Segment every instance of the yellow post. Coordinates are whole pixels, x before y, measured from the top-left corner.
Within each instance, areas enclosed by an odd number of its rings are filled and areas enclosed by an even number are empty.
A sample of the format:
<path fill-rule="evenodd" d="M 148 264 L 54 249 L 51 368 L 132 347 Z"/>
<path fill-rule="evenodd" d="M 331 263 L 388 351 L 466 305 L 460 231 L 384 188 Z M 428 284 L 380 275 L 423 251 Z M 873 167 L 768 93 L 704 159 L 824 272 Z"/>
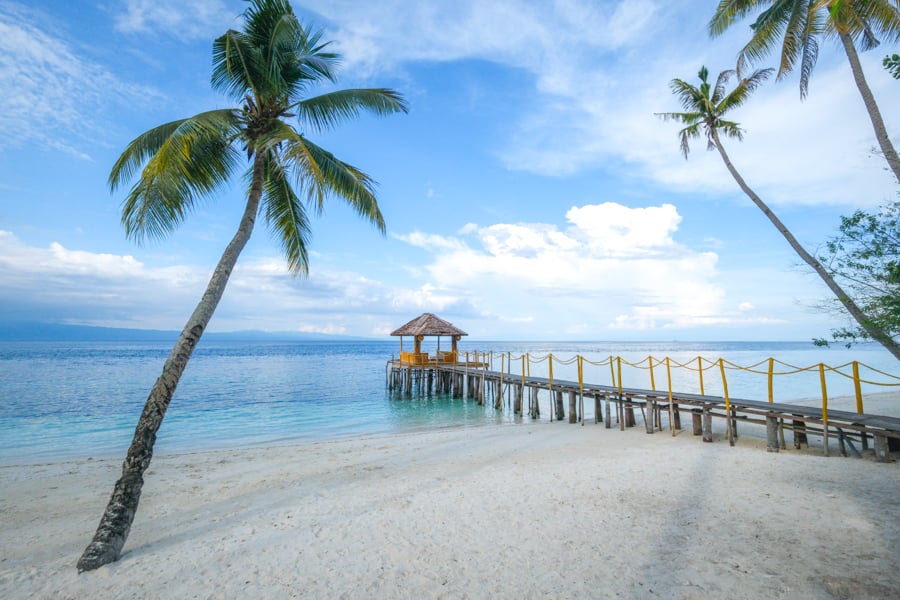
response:
<path fill-rule="evenodd" d="M 584 426 L 584 407 L 583 384 L 583 357 L 580 355 L 578 355 L 578 375 L 579 385 L 580 399 L 581 421 L 582 426 Z"/>
<path fill-rule="evenodd" d="M 655 380 L 654 376 L 653 363 L 653 359 L 652 355 L 648 355 L 648 359 L 650 375 L 651 389 L 656 392 Z"/>
<path fill-rule="evenodd" d="M 617 378 L 618 392 L 617 413 L 619 416 L 620 430 L 625 431 L 625 417 L 622 393 L 623 388 L 622 383 L 621 360 L 621 356 L 616 356 L 617 366 Z"/>
<path fill-rule="evenodd" d="M 704 383 L 703 376 L 703 366 L 702 357 L 698 355 L 698 369 L 699 373 L 700 391 L 700 395 L 705 395 Z"/>
<path fill-rule="evenodd" d="M 774 358 L 770 357 L 769 359 L 768 378 L 768 399 L 769 403 L 774 403 L 773 388 L 773 380 L 774 362 Z"/>
<path fill-rule="evenodd" d="M 725 402 L 726 414 L 726 430 L 730 445 L 733 446 L 734 442 L 732 424 L 732 420 L 726 375 L 725 374 L 724 360 L 720 357 L 719 363 L 723 386 L 723 390 Z"/>
<path fill-rule="evenodd" d="M 613 358 L 614 357 L 610 356 L 609 361 L 611 376 L 611 383 L 612 387 L 616 387 L 616 380 L 614 368 L 613 363 Z"/>
<path fill-rule="evenodd" d="M 583 391 L 583 358 L 581 355 L 577 355 L 577 361 L 579 388 Z"/>
<path fill-rule="evenodd" d="M 823 363 L 819 363 L 820 380 L 822 395 L 822 408 L 823 430 L 823 453 L 825 456 L 829 456 L 828 438 L 829 438 L 827 413 L 828 403 L 825 373 L 825 367 Z"/>
<path fill-rule="evenodd" d="M 860 415 L 864 413 L 863 404 L 863 400 L 860 383 L 859 370 L 859 365 L 858 361 L 853 361 L 853 377 L 857 406 L 857 411 Z"/>
<path fill-rule="evenodd" d="M 673 396 L 671 375 L 670 358 L 667 356 L 665 360 L 666 362 L 668 392 L 669 412 L 669 425 L 673 438 L 676 434 L 674 426 L 674 415 Z"/>
<path fill-rule="evenodd" d="M 552 390 L 553 374 L 553 356 L 551 352 L 548 357 L 549 367 L 549 386 Z"/>
<path fill-rule="evenodd" d="M 525 376 L 526 378 L 525 371 L 526 368 L 525 363 L 526 359 L 526 355 L 522 355 L 522 384 L 524 389 L 525 381 Z"/>
<path fill-rule="evenodd" d="M 526 353 L 527 363 L 527 373 L 530 378 L 530 353 Z"/>
<path fill-rule="evenodd" d="M 618 389 L 620 396 L 623 388 L 622 383 L 621 358 L 622 357 L 616 357 L 617 365 L 617 371 Z"/>

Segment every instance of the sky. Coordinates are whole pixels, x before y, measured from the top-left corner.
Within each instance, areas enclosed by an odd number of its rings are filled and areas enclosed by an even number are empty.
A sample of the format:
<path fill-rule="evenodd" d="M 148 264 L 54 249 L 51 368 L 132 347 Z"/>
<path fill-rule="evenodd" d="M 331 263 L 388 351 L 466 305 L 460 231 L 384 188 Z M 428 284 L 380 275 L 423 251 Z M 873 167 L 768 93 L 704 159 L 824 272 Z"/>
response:
<path fill-rule="evenodd" d="M 314 141 L 372 176 L 388 230 L 383 235 L 334 198 L 313 222 L 308 278 L 289 275 L 278 242 L 261 222 L 240 260 L 208 331 L 299 331 L 381 338 L 423 312 L 433 312 L 480 340 L 617 340 L 626 341 L 809 340 L 845 323 L 828 309 L 829 292 L 731 178 L 718 154 L 696 140 L 686 161 L 679 151 L 678 124 L 661 120 L 655 113 L 681 110 L 668 85 L 674 77 L 698 85 L 697 71 L 705 64 L 712 76 L 732 67 L 749 34 L 749 19 L 712 40 L 705 29 L 718 1 L 381 0 L 297 0 L 292 5 L 302 20 L 320 29 L 343 59 L 337 88 L 389 87 L 403 94 L 410 112 L 386 117 L 362 116 L 324 134 L 309 133 Z M 0 121 L 0 322 L 40 322 L 179 331 L 203 293 L 213 267 L 236 229 L 245 200 L 241 178 L 201 204 L 176 232 L 162 240 L 137 244 L 126 237 L 119 215 L 127 186 L 111 192 L 106 181 L 114 161 L 134 137 L 159 124 L 233 104 L 210 87 L 212 40 L 230 28 L 239 29 L 246 4 L 238 0 L 0 0 L 0 86 L 6 89 Z M 744 139 L 724 142 L 735 166 L 808 250 L 815 252 L 836 233 L 840 217 L 860 208 L 871 210 L 896 198 L 898 187 L 877 152 L 873 131 L 841 50 L 824 40 L 807 99 L 801 102 L 796 75 L 765 83 L 732 117 L 745 129 Z M 881 57 L 897 48 L 883 46 L 862 55 L 863 67 L 896 144 L 900 143 L 900 84 L 881 69 Z M 775 66 L 776 56 L 753 67 Z"/>

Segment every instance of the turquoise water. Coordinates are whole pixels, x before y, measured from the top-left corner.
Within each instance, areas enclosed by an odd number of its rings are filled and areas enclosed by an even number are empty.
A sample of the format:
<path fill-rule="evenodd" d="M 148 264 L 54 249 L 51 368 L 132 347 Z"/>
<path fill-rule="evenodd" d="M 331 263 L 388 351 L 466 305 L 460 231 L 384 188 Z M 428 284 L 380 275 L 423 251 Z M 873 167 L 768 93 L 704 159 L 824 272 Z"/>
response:
<path fill-rule="evenodd" d="M 400 351 L 396 340 L 353 342 L 201 342 L 181 380 L 159 434 L 156 451 L 161 454 L 448 427 L 470 427 L 516 420 L 508 411 L 495 411 L 465 400 L 436 395 L 408 398 L 391 397 L 385 386 L 385 363 Z M 0 464 L 21 464 L 63 459 L 123 457 L 149 390 L 158 375 L 171 346 L 157 342 L 0 342 Z M 771 356 L 789 364 L 804 367 L 821 363 L 838 367 L 854 360 L 897 376 L 896 360 L 876 345 L 851 349 L 818 349 L 807 343 L 576 343 L 468 342 L 460 347 L 463 353 L 488 352 L 494 368 L 521 375 L 521 355 L 529 353 L 531 375 L 547 376 L 551 352 L 555 379 L 577 379 L 577 363 L 570 360 L 579 353 L 588 361 L 602 363 L 614 354 L 624 360 L 622 379 L 625 387 L 651 387 L 649 369 L 627 366 L 653 356 L 655 361 L 670 356 L 670 363 L 696 364 L 698 355 L 712 361 L 721 357 L 739 365 L 749 366 Z M 819 374 L 815 372 L 775 378 L 777 400 L 821 397 Z M 731 397 L 766 399 L 767 377 L 731 370 L 726 375 Z M 685 368 L 672 368 L 673 389 L 699 392 L 698 374 Z M 828 373 L 828 396 L 853 394 L 852 381 L 838 374 Z M 597 366 L 584 362 L 584 380 L 611 384 L 609 363 Z M 705 393 L 722 394 L 719 368 L 704 371 Z M 656 389 L 667 388 L 666 367 L 655 365 L 654 374 Z M 891 379 L 863 369 L 863 377 L 885 382 Z M 865 393 L 896 389 L 864 385 Z M 544 398 L 543 419 L 549 418 L 549 398 Z"/>

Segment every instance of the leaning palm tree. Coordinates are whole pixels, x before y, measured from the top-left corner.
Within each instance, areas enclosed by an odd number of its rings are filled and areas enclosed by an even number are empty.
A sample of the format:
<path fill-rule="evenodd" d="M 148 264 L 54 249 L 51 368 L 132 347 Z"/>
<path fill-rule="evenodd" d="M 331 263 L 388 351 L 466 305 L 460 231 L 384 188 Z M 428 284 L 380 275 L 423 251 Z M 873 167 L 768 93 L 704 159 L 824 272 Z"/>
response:
<path fill-rule="evenodd" d="M 754 60 L 763 58 L 780 45 L 781 55 L 778 78 L 790 73 L 799 62 L 801 99 L 806 97 L 810 77 L 818 56 L 819 37 L 837 38 L 847 56 L 855 82 L 869 115 L 881 150 L 896 178 L 900 181 L 900 158 L 889 136 L 880 111 L 864 75 L 857 50 L 865 51 L 880 45 L 879 36 L 893 43 L 900 38 L 900 0 L 721 0 L 709 24 L 709 31 L 712 36 L 720 35 L 738 20 L 762 9 L 752 26 L 753 35 L 740 54 Z"/>
<path fill-rule="evenodd" d="M 766 216 L 794 250 L 821 278 L 851 315 L 870 336 L 881 344 L 900 361 L 900 346 L 891 337 L 870 320 L 851 298 L 834 280 L 818 260 L 807 252 L 782 222 L 749 186 L 733 165 L 720 139 L 720 131 L 728 137 L 743 140 L 743 132 L 738 123 L 724 118 L 727 113 L 745 103 L 753 91 L 770 76 L 774 69 L 762 69 L 754 71 L 749 77 L 743 77 L 744 60 L 739 58 L 737 69 L 723 71 L 718 77 L 714 88 L 708 81 L 708 71 L 705 66 L 699 70 L 701 85 L 696 87 L 680 79 L 672 79 L 670 86 L 686 112 L 656 113 L 665 120 L 673 120 L 686 125 L 679 133 L 681 150 L 686 159 L 689 153 L 689 143 L 691 139 L 706 137 L 708 150 L 717 149 L 727 169 L 743 191 Z M 726 93 L 726 86 L 732 77 L 738 78 L 734 89 Z"/>
<path fill-rule="evenodd" d="M 77 563 L 78 571 L 94 569 L 119 558 L 134 519 L 143 483 L 143 475 L 151 460 L 156 435 L 185 366 L 218 305 L 238 257 L 251 235 L 258 215 L 262 215 L 275 236 L 280 238 L 290 271 L 302 275 L 308 272 L 307 248 L 310 230 L 307 208 L 320 212 L 327 197 L 339 197 L 383 232 L 385 225 L 374 194 L 374 183 L 364 172 L 323 150 L 286 121 L 295 116 L 312 131 L 322 131 L 365 110 L 381 115 L 407 111 L 403 97 L 389 89 L 349 89 L 311 97 L 306 94 L 314 83 L 334 81 L 338 55 L 327 51 L 320 34 L 300 23 L 287 0 L 249 0 L 243 31 L 230 30 L 214 41 L 212 85 L 240 103 L 240 108 L 209 111 L 151 129 L 132 141 L 113 167 L 108 181 L 112 190 L 140 171 L 124 203 L 122 219 L 127 235 L 137 240 L 163 236 L 178 226 L 201 198 L 212 193 L 232 176 L 246 156 L 247 203 L 236 234 L 227 246 L 200 301 L 180 335 L 148 397 L 112 495 L 94 537 Z"/>

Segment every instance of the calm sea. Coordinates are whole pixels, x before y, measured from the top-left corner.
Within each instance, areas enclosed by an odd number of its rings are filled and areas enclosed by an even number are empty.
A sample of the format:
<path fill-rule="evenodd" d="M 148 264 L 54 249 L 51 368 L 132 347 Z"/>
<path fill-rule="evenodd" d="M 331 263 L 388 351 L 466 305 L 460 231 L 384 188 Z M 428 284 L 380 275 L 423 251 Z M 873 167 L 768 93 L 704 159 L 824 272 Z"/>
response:
<path fill-rule="evenodd" d="M 186 369 L 158 436 L 157 454 L 294 442 L 445 427 L 471 427 L 516 420 L 509 412 L 482 407 L 473 401 L 437 395 L 408 398 L 391 397 L 385 385 L 385 363 L 400 351 L 396 340 L 353 342 L 201 342 Z M 0 464 L 36 463 L 49 460 L 124 457 L 144 401 L 172 346 L 158 342 L 0 342 Z M 734 342 L 730 343 L 573 343 L 466 342 L 461 352 L 492 352 L 493 369 L 522 374 L 522 356 L 528 353 L 530 375 L 547 376 L 552 352 L 555 379 L 577 379 L 576 355 L 583 355 L 584 381 L 611 384 L 610 355 L 623 357 L 622 383 L 629 387 L 651 387 L 647 356 L 657 361 L 669 356 L 674 390 L 700 391 L 696 360 L 713 361 L 720 359 L 765 372 L 769 356 L 779 360 L 776 371 L 822 363 L 835 368 L 859 360 L 864 380 L 892 381 L 876 371 L 899 376 L 896 360 L 877 345 L 824 350 L 807 343 Z M 776 377 L 775 389 L 778 401 L 821 397 L 819 370 L 806 372 Z M 766 399 L 767 376 L 731 369 L 725 374 L 731 397 Z M 853 394 L 852 379 L 829 370 L 826 389 L 829 396 Z M 703 374 L 706 394 L 722 394 L 720 369 L 707 367 Z M 666 390 L 668 376 L 664 364 L 655 361 L 653 386 Z M 863 385 L 865 393 L 897 389 Z M 549 398 L 542 415 L 549 415 Z"/>

